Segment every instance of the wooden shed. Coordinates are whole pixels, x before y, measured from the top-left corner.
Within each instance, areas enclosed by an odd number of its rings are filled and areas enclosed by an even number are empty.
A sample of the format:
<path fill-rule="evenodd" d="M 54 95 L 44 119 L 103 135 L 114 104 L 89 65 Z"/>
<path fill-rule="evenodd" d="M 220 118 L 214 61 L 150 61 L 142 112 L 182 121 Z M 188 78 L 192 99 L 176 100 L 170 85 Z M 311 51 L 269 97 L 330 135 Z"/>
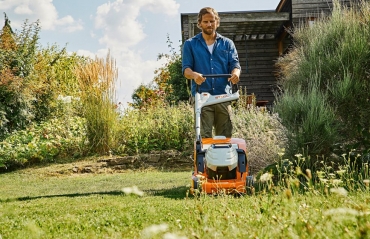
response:
<path fill-rule="evenodd" d="M 325 0 L 281 0 L 277 6 L 275 11 L 249 11 L 227 12 L 219 12 L 220 19 L 220 26 L 216 31 L 233 40 L 237 49 L 242 70 L 239 86 L 245 87 L 248 94 L 255 94 L 257 101 L 267 101 L 270 107 L 274 101 L 274 93 L 276 89 L 277 83 L 275 63 L 278 57 L 288 50 L 292 42 L 291 36 L 287 33 L 287 29 L 292 29 L 302 24 L 314 24 L 315 19 L 323 15 L 330 15 L 333 8 L 333 1 Z M 181 22 L 182 40 L 184 41 L 192 37 L 201 31 L 197 26 L 197 13 L 181 13 Z M 339 2 L 348 6 L 355 2 L 359 2 L 361 0 L 340 0 Z"/>

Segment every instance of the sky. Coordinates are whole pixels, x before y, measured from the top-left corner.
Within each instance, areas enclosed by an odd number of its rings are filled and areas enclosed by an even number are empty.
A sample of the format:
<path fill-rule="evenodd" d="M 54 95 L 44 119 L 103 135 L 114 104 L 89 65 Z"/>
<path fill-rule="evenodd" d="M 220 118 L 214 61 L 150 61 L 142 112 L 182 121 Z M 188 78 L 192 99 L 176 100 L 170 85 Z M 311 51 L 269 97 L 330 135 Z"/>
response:
<path fill-rule="evenodd" d="M 40 21 L 41 28 L 40 35 L 40 44 L 44 47 L 51 45 L 57 45 L 61 48 L 66 47 L 68 52 L 75 52 L 80 55 L 103 58 L 107 56 L 108 50 L 115 60 L 118 71 L 118 76 L 116 90 L 116 101 L 121 103 L 125 106 L 128 102 L 132 102 L 131 96 L 134 90 L 141 84 L 147 84 L 153 80 L 155 70 L 164 65 L 164 60 L 158 60 L 158 55 L 162 53 L 170 53 L 167 41 L 167 35 L 175 49 L 180 54 L 181 36 L 181 13 L 198 13 L 202 7 L 214 7 L 218 12 L 239 11 L 252 11 L 275 10 L 281 0 L 261 0 L 257 1 L 245 0 L 118 0 L 0 0 L 0 11 L 6 13 L 11 23 L 13 30 L 19 31 L 26 19 L 30 23 Z M 4 26 L 0 19 L 0 27 Z"/>

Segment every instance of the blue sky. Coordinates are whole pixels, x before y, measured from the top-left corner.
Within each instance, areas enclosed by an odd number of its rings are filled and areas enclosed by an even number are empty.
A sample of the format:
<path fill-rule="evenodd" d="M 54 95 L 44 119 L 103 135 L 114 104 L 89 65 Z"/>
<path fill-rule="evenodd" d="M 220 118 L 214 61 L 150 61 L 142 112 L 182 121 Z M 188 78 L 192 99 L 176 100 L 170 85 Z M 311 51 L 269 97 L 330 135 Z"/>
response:
<path fill-rule="evenodd" d="M 156 60 L 159 53 L 168 53 L 169 51 L 166 41 L 168 34 L 177 52 L 179 49 L 181 34 L 180 13 L 197 13 L 202 7 L 209 6 L 220 12 L 235 11 L 246 11 L 275 10 L 280 0 L 261 0 L 257 1 L 247 0 L 122 0 L 31 0 L 0 0 L 0 11 L 6 13 L 11 21 L 12 29 L 19 30 L 26 18 L 30 23 L 40 19 L 41 26 L 40 43 L 44 46 L 55 44 L 61 47 L 67 46 L 67 51 L 94 57 L 105 57 L 109 49 L 116 62 L 118 69 L 117 94 L 117 101 L 124 103 L 130 101 L 133 90 L 142 83 L 146 84 L 154 78 L 154 70 L 162 66 L 165 62 Z"/>

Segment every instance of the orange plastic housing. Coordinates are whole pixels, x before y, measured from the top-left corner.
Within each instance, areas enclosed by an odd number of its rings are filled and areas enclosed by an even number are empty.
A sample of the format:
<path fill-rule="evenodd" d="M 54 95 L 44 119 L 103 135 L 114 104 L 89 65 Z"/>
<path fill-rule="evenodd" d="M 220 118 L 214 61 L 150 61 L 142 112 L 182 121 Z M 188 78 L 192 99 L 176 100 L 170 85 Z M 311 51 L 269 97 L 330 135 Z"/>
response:
<path fill-rule="evenodd" d="M 198 173 L 197 165 L 195 161 L 196 157 L 196 152 L 194 152 L 194 175 L 192 176 L 198 177 L 199 181 L 198 180 L 199 188 L 201 187 L 202 192 L 209 194 L 228 193 L 246 193 L 246 182 L 248 174 L 248 161 L 247 164 L 247 169 L 245 173 L 241 173 L 237 167 L 236 178 L 234 179 L 225 180 L 219 179 L 208 179 L 208 176 L 206 170 L 204 170 L 204 173 Z M 202 141 L 203 149 L 204 149 L 213 144 L 237 144 L 239 149 L 243 149 L 247 155 L 246 144 L 245 139 L 235 138 L 218 139 L 210 138 L 203 138 Z M 194 182 L 192 179 L 192 188 L 194 191 Z"/>

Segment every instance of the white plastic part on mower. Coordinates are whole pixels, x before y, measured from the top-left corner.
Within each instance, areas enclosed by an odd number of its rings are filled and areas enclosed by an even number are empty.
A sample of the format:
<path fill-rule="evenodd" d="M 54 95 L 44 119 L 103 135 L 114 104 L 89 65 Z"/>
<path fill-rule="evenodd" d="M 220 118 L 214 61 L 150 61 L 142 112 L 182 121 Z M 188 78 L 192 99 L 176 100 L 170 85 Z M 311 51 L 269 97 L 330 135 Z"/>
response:
<path fill-rule="evenodd" d="M 219 145 L 211 145 L 207 150 L 205 156 L 207 167 L 214 171 L 216 171 L 218 166 L 219 167 L 225 167 L 227 166 L 229 170 L 230 171 L 237 167 L 238 159 L 238 154 L 234 145 L 231 146 L 233 147 L 216 147 Z"/>

